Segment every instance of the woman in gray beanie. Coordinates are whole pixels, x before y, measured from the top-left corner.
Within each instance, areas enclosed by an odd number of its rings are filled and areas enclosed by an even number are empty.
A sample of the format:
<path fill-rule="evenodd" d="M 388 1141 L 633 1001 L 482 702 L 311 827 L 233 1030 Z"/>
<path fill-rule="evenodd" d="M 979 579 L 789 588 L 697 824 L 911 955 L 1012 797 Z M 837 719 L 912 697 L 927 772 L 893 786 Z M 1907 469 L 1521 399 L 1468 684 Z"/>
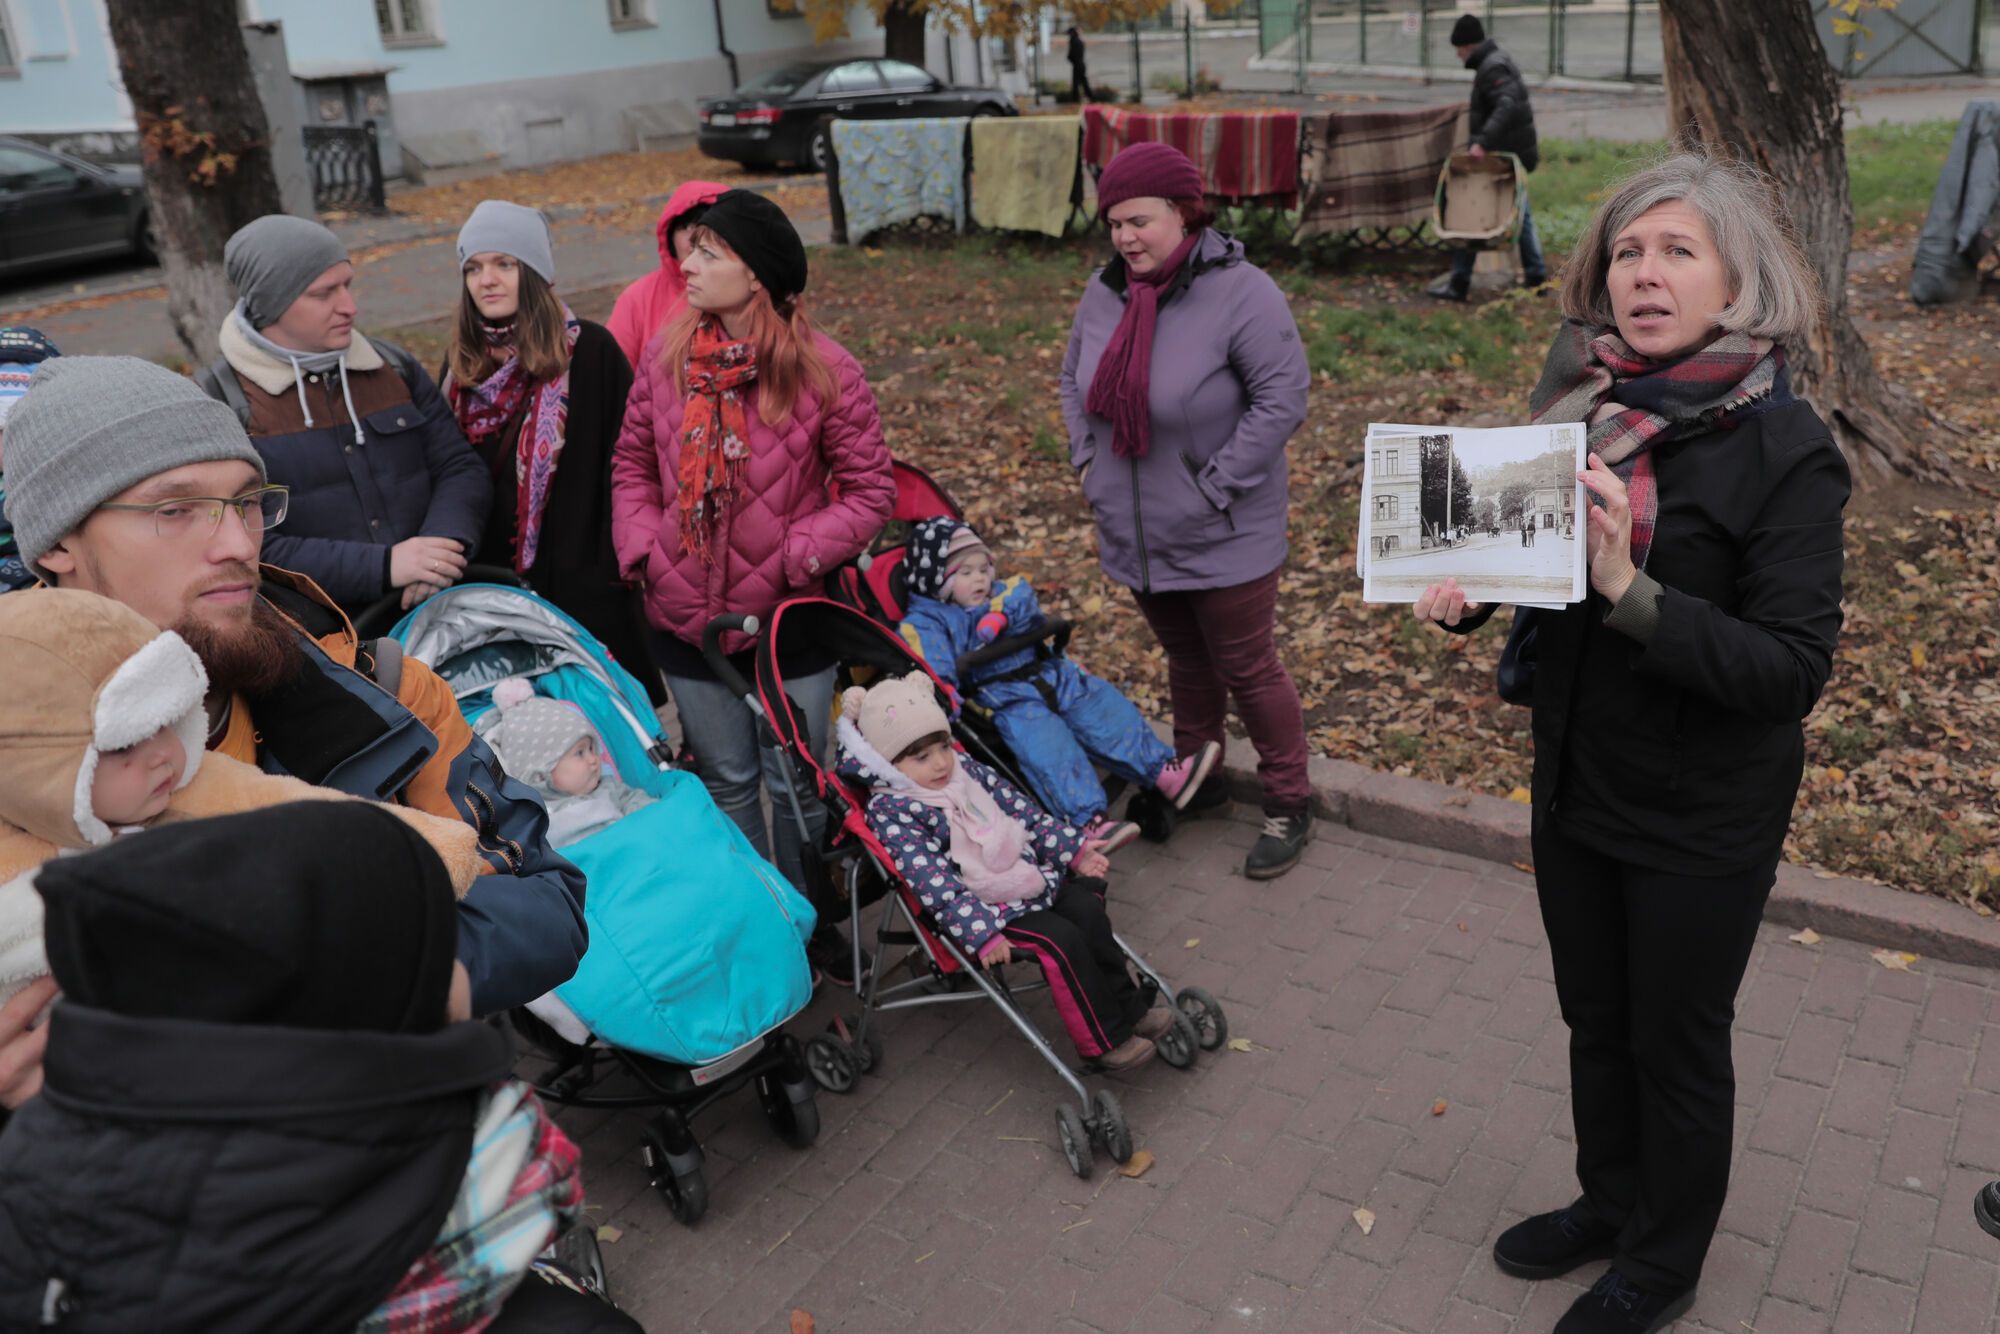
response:
<path fill-rule="evenodd" d="M 549 226 L 539 210 L 488 199 L 474 209 L 457 238 L 461 288 L 439 382 L 461 430 L 492 475 L 493 504 L 470 562 L 513 569 L 541 596 L 575 618 L 642 682 L 657 705 L 666 693 L 642 640 L 637 599 L 620 575 L 610 538 L 610 463 L 633 373 L 615 339 L 599 324 L 578 319 L 555 292 L 556 271 Z"/>

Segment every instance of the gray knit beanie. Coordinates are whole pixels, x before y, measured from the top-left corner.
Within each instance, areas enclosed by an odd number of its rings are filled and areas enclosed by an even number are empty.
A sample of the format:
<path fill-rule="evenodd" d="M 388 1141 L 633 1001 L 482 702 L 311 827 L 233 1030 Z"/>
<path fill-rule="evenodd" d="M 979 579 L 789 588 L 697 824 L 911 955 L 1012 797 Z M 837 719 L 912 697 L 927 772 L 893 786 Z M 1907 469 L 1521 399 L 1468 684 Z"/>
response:
<path fill-rule="evenodd" d="M 510 255 L 536 272 L 546 282 L 553 285 L 556 275 L 549 224 L 539 210 L 500 200 L 484 200 L 477 205 L 462 228 L 457 240 L 457 256 L 461 267 L 471 255 L 494 252 Z"/>
<path fill-rule="evenodd" d="M 252 328 L 261 331 L 276 323 L 297 298 L 326 270 L 349 258 L 347 249 L 334 233 L 317 222 L 285 214 L 271 214 L 243 226 L 229 238 L 224 251 L 225 274 L 237 292 Z"/>
<path fill-rule="evenodd" d="M 6 429 L 6 519 L 13 524 L 21 558 L 44 579 L 38 558 L 82 523 L 100 505 L 131 486 L 160 473 L 193 463 L 238 460 L 254 465 L 262 481 L 265 465 L 232 409 L 202 392 L 191 380 L 140 358 L 72 356 L 42 362 L 29 385 L 29 392 L 11 412 Z"/>
<path fill-rule="evenodd" d="M 576 705 L 536 694 L 529 682 L 519 677 L 502 679 L 491 691 L 499 721 L 486 720 L 483 736 L 509 775 L 536 788 L 545 795 L 556 795 L 549 779 L 564 754 L 583 737 L 596 735 L 594 727 Z"/>

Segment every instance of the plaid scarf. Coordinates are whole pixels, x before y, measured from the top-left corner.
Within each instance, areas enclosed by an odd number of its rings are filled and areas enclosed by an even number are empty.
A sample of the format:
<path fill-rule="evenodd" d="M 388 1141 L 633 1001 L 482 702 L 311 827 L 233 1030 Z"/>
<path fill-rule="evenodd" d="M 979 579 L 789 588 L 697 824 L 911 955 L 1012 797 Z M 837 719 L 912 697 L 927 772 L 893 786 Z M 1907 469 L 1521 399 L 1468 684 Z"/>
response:
<path fill-rule="evenodd" d="M 583 1198 L 577 1149 L 548 1116 L 537 1097 L 521 1082 L 507 1079 L 490 1089 L 477 1118 L 471 1155 L 459 1193 L 431 1250 L 418 1258 L 386 1300 L 357 1326 L 357 1334 L 476 1334 L 490 1323 L 564 1223 L 580 1214 Z"/>
<path fill-rule="evenodd" d="M 694 331 L 686 361 L 687 391 L 679 466 L 679 526 L 683 549 L 712 565 L 711 529 L 740 487 L 749 452 L 747 419 L 741 390 L 755 381 L 757 374 L 755 347 L 749 342 L 730 339 L 718 316 L 704 313 Z"/>
<path fill-rule="evenodd" d="M 1732 332 L 1675 362 L 1659 363 L 1635 353 L 1612 328 L 1591 328 L 1575 320 L 1563 321 L 1529 401 L 1531 421 L 1588 422 L 1587 446 L 1625 483 L 1632 514 L 1631 556 L 1636 567 L 1645 568 L 1659 511 L 1652 447 L 1656 444 L 1732 427 L 1741 419 L 1792 401 L 1785 372 L 1784 350 L 1770 340 Z"/>
<path fill-rule="evenodd" d="M 483 325 L 486 342 L 495 353 L 506 351 L 506 359 L 481 385 L 464 387 L 447 374 L 444 391 L 464 434 L 477 450 L 482 448 L 511 422 L 527 400 L 532 400 L 515 445 L 516 509 L 514 568 L 517 573 L 526 573 L 537 559 L 542 522 L 559 457 L 565 444 L 569 388 L 569 365 L 581 328 L 574 313 L 564 304 L 565 369 L 559 375 L 538 385 L 528 381 L 514 346 L 515 322 Z"/>

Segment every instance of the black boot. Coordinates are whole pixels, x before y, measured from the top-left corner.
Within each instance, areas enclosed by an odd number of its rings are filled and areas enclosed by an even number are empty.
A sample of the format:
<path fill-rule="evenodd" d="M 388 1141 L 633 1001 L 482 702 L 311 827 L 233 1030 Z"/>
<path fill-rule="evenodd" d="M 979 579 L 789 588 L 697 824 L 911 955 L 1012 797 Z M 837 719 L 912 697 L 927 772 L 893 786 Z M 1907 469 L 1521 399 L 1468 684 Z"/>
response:
<path fill-rule="evenodd" d="M 1578 1207 L 1573 1206 L 1528 1218 L 1503 1232 L 1494 1244 L 1493 1255 L 1498 1268 L 1515 1277 L 1532 1280 L 1558 1277 L 1589 1261 L 1612 1256 L 1616 1230 L 1587 1217 Z"/>
<path fill-rule="evenodd" d="M 852 989 L 856 984 L 853 950 L 848 937 L 833 923 L 822 920 L 815 928 L 806 945 L 807 958 L 819 979 L 835 986 Z"/>
<path fill-rule="evenodd" d="M 1245 866 L 1245 877 L 1255 880 L 1273 879 L 1291 869 L 1299 860 L 1310 834 L 1311 818 L 1309 813 L 1301 812 L 1293 815 L 1267 815 L 1261 835 L 1248 854 Z"/>
<path fill-rule="evenodd" d="M 1469 282 L 1461 283 L 1455 279 L 1455 275 L 1448 273 L 1427 286 L 1424 290 L 1426 295 L 1442 300 L 1457 303 L 1466 303 L 1469 295 Z"/>
<path fill-rule="evenodd" d="M 2000 1239 L 2000 1181 L 1986 1183 L 1976 1195 L 1973 1207 L 1976 1223 L 1990 1235 Z"/>
<path fill-rule="evenodd" d="M 1231 801 L 1229 781 L 1226 775 L 1213 772 L 1198 788 L 1183 810 L 1184 815 L 1210 812 L 1227 807 Z"/>
<path fill-rule="evenodd" d="M 1555 1334 L 1651 1334 L 1663 1330 L 1692 1307 L 1695 1293 L 1691 1287 L 1674 1293 L 1656 1293 L 1639 1288 L 1614 1267 L 1606 1272 L 1589 1292 L 1577 1298 L 1555 1327 Z"/>

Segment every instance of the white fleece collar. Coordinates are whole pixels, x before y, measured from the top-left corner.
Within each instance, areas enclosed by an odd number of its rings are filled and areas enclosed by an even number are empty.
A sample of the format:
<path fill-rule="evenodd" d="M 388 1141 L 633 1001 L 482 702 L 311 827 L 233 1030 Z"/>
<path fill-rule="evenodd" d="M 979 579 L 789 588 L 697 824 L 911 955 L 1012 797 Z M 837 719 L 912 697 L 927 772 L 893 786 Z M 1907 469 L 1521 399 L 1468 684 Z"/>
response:
<path fill-rule="evenodd" d="M 852 720 L 842 715 L 836 722 L 836 738 L 840 746 L 878 790 L 916 792 L 916 783 L 899 770 L 866 740 Z"/>
<path fill-rule="evenodd" d="M 86 843 L 95 847 L 110 842 L 115 832 L 93 812 L 91 796 L 99 756 L 138 744 L 164 727 L 172 727 L 185 750 L 185 765 L 175 791 L 185 788 L 196 776 L 206 749 L 207 723 L 204 702 L 209 679 L 197 655 L 177 633 L 165 630 L 120 665 L 98 690 L 93 706 L 93 739 L 80 764 L 73 796 L 73 818 Z"/>
<path fill-rule="evenodd" d="M 255 346 L 243 333 L 233 313 L 224 320 L 219 337 L 220 350 L 230 366 L 268 394 L 281 395 L 292 391 L 297 379 L 292 365 Z M 358 373 L 376 370 L 387 363 L 381 354 L 361 333 L 355 332 L 346 354 L 347 370 Z"/>

